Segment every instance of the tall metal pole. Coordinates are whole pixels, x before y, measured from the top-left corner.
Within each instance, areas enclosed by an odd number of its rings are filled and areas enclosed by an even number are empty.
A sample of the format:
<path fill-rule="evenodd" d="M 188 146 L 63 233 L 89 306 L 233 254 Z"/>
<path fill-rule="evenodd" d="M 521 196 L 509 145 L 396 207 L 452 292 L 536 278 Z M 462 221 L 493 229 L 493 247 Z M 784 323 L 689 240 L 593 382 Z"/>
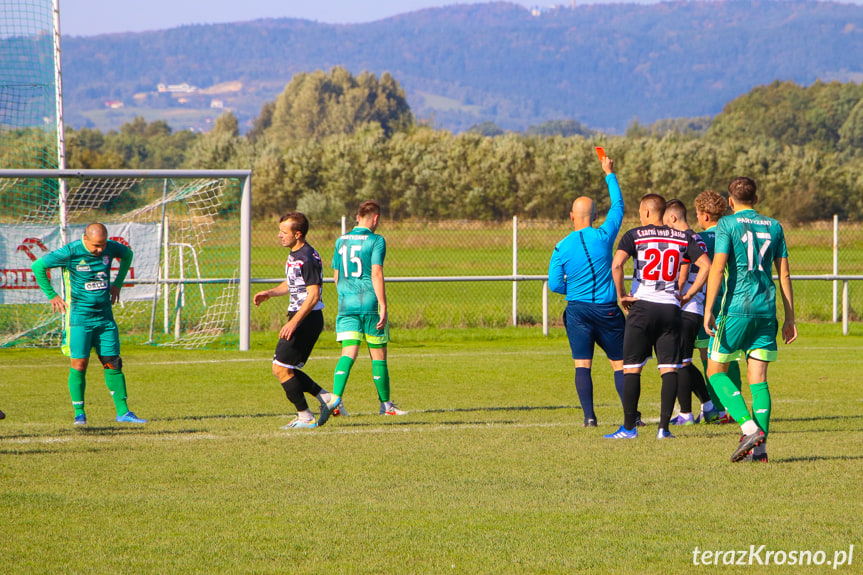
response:
<path fill-rule="evenodd" d="M 239 297 L 240 314 L 239 331 L 239 351 L 248 351 L 250 347 L 250 323 L 251 271 L 251 209 L 252 205 L 251 192 L 251 174 L 244 178 L 240 209 L 241 224 L 240 231 L 240 274 Z"/>
<path fill-rule="evenodd" d="M 542 328 L 544 337 L 549 335 L 549 324 L 548 301 L 548 279 L 542 281 Z"/>
<path fill-rule="evenodd" d="M 834 276 L 838 275 L 838 215 L 834 214 L 833 223 L 833 274 Z M 832 319 L 833 323 L 838 322 L 837 304 L 838 306 L 838 280 L 833 280 L 833 296 Z"/>
<path fill-rule="evenodd" d="M 160 280 L 163 275 L 167 280 L 167 273 L 164 272 L 167 266 L 167 260 L 160 263 L 157 273 L 152 305 L 149 332 L 149 338 L 147 343 L 152 343 L 154 338 L 154 328 L 156 311 L 161 291 Z M 165 227 L 166 219 L 166 202 L 168 183 L 168 178 L 164 178 L 163 182 L 161 215 L 159 229 L 159 247 L 165 244 L 166 231 Z M 164 289 L 169 289 L 168 283 Z M 167 256 L 167 253 L 162 254 Z"/>
<path fill-rule="evenodd" d="M 62 84 L 60 14 L 59 0 L 52 0 L 53 16 L 53 50 L 56 115 L 57 147 L 57 157 L 58 169 L 66 169 Z M 67 187 L 65 179 L 59 179 L 59 187 L 58 208 L 59 212 L 61 237 L 64 246 L 67 242 Z"/>
<path fill-rule="evenodd" d="M 517 216 L 513 216 L 513 252 L 512 273 L 514 277 L 518 274 L 518 220 Z M 514 279 L 512 286 L 512 320 L 513 326 L 518 326 L 517 310 L 518 288 L 518 283 Z"/>
<path fill-rule="evenodd" d="M 165 282 L 164 288 L 163 311 L 163 333 L 167 335 L 170 331 L 170 296 L 171 288 L 168 282 L 170 273 L 170 230 L 169 219 L 165 213 L 163 204 L 162 224 L 163 236 L 163 242 L 162 246 L 163 252 L 163 260 L 162 277 Z"/>

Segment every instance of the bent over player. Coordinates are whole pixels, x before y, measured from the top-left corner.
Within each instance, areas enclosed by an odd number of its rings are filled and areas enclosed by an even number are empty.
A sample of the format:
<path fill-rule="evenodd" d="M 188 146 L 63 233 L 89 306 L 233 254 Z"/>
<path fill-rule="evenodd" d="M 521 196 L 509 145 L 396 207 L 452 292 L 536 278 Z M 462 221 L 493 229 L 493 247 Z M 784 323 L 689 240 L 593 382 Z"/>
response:
<path fill-rule="evenodd" d="M 291 249 L 285 264 L 286 280 L 274 288 L 256 293 L 253 298 L 256 307 L 273 297 L 289 295 L 288 320 L 281 328 L 272 363 L 272 371 L 279 381 L 287 397 L 297 410 L 297 416 L 281 429 L 309 429 L 324 425 L 331 414 L 325 403 L 333 397 L 300 369 L 305 365 L 323 329 L 322 274 L 322 262 L 318 252 L 305 240 L 310 225 L 305 215 L 299 212 L 289 212 L 280 219 L 278 236 L 282 245 Z M 316 420 L 309 408 L 304 393 L 315 396 L 321 404 L 320 417 Z"/>
<path fill-rule="evenodd" d="M 680 352 L 681 303 L 685 304 L 697 294 L 706 281 L 710 260 L 692 236 L 662 225 L 666 203 L 663 197 L 656 194 L 647 194 L 640 202 L 639 215 L 642 226 L 628 231 L 620 241 L 612 263 L 612 273 L 618 298 L 627 313 L 623 347 L 624 359 L 624 423 L 617 431 L 604 437 L 617 439 L 637 437 L 638 404 L 641 390 L 641 372 L 655 347 L 662 382 L 660 419 L 657 439 L 673 437 L 668 428 L 677 393 L 678 379 L 677 371 L 681 364 Z M 679 277 L 681 265 L 685 258 L 699 266 L 699 273 L 687 292 L 680 298 Z M 626 295 L 624 288 L 624 265 L 630 257 L 634 258 L 634 269 L 630 295 Z"/>
<path fill-rule="evenodd" d="M 381 415 L 403 415 L 408 414 L 392 403 L 390 396 L 390 382 L 387 361 L 387 344 L 389 339 L 387 303 L 383 266 L 386 253 L 386 243 L 383 237 L 375 233 L 380 220 L 380 207 L 377 202 L 370 200 L 360 204 L 357 215 L 357 225 L 350 231 L 337 239 L 333 259 L 334 279 L 338 294 L 338 313 L 336 321 L 337 341 L 342 343 L 342 354 L 335 369 L 333 393 L 335 397 L 326 406 L 332 411 L 339 407 L 351 369 L 357 357 L 361 340 L 366 339 L 372 363 L 372 374 L 379 398 Z"/>
<path fill-rule="evenodd" d="M 753 209 L 758 200 L 756 183 L 748 177 L 738 177 L 729 184 L 729 204 L 735 214 L 721 218 L 716 231 L 715 252 L 710 274 L 705 305 L 704 328 L 711 337 L 708 362 L 708 378 L 728 412 L 740 426 L 743 435 L 731 458 L 732 463 L 743 460 L 752 452 L 753 460 L 767 462 L 766 450 L 753 451 L 767 441 L 772 403 L 767 381 L 768 363 L 777 360 L 777 342 L 776 294 L 771 268 L 776 267 L 785 315 L 781 333 L 786 344 L 792 343 L 797 337 L 788 255 L 783 228 L 777 220 L 761 215 Z M 745 354 L 753 406 L 751 415 L 738 388 L 727 375 L 728 364 Z M 714 317 L 713 308 L 724 276 L 725 290 L 718 319 Z"/>
<path fill-rule="evenodd" d="M 50 301 L 53 311 L 64 313 L 63 353 L 71 358 L 68 384 L 75 416 L 74 425 L 86 425 L 85 402 L 86 372 L 93 347 L 104 368 L 104 379 L 115 405 L 117 422 L 134 423 L 147 423 L 144 419 L 139 418 L 128 408 L 125 377 L 123 373 L 118 328 L 113 316 L 112 305 L 120 300 L 120 292 L 133 258 L 133 251 L 124 244 L 108 239 L 107 227 L 100 223 L 90 223 L 81 238 L 43 256 L 33 263 L 32 270 L 41 290 Z M 65 299 L 56 293 L 51 284 L 47 269 L 61 267 L 65 288 Z M 115 259 L 121 260 L 115 281 L 110 281 L 111 263 Z"/>

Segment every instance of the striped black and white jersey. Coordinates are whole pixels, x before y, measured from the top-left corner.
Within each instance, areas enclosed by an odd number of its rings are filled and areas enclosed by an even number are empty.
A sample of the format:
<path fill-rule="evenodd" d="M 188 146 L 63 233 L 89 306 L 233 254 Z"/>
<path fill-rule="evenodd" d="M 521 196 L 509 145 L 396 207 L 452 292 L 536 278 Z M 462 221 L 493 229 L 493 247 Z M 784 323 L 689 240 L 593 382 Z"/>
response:
<path fill-rule="evenodd" d="M 307 285 L 317 285 L 322 286 L 323 281 L 322 270 L 322 261 L 317 251 L 307 243 L 299 250 L 290 252 L 285 267 L 286 280 L 290 289 L 289 313 L 298 311 L 305 301 L 308 294 Z M 312 309 L 319 310 L 325 308 L 322 299 Z"/>
<path fill-rule="evenodd" d="M 641 300 L 667 304 L 681 305 L 678 299 L 678 281 L 681 264 L 684 260 L 697 261 L 704 252 L 695 239 L 691 236 L 666 226 L 649 225 L 632 229 L 626 232 L 619 242 L 618 250 L 623 250 L 633 259 L 634 267 L 630 294 Z"/>
<path fill-rule="evenodd" d="M 704 315 L 704 304 L 706 296 L 706 282 L 696 295 L 688 302 L 683 307 L 683 311 L 694 313 L 700 315 Z M 687 258 L 682 261 L 689 264 L 689 273 L 682 293 L 686 293 L 694 282 L 699 271 L 699 267 Z M 690 229 L 684 232 L 694 239 L 704 253 L 707 253 L 707 245 L 699 234 Z"/>

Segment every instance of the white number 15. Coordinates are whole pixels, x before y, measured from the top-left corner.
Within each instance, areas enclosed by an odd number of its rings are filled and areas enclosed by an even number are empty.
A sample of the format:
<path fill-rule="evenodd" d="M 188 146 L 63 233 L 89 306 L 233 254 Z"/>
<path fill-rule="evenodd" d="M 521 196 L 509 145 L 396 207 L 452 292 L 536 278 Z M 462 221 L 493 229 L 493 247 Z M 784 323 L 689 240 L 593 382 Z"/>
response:
<path fill-rule="evenodd" d="M 362 261 L 356 254 L 362 249 L 362 245 L 352 245 L 350 248 L 350 262 L 356 264 L 356 270 L 350 273 L 350 277 L 361 277 L 363 272 L 362 267 Z M 348 248 L 347 244 L 343 244 L 338 251 L 342 258 L 342 266 L 343 274 L 345 278 L 349 277 L 348 260 Z"/>

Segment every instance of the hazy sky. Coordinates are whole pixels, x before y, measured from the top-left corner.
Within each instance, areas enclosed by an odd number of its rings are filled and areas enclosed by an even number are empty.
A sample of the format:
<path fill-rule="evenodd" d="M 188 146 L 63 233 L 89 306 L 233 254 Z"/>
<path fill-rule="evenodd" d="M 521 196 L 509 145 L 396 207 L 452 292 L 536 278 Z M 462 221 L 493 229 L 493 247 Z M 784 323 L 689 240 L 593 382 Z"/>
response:
<path fill-rule="evenodd" d="M 61 28 L 63 35 L 85 36 L 106 33 L 163 29 L 192 24 L 244 21 L 265 18 L 293 17 L 331 23 L 352 23 L 373 21 L 399 14 L 442 5 L 483 3 L 489 0 L 317 0 L 301 1 L 297 0 L 60 0 Z M 562 4 L 570 4 L 571 0 L 508 0 L 527 7 L 536 6 L 545 7 Z M 575 0 L 575 4 L 591 4 L 607 2 L 627 2 L 650 3 L 660 0 Z M 861 3 L 863 0 L 845 0 L 845 3 Z"/>
<path fill-rule="evenodd" d="M 188 24 L 195 24 L 244 21 L 265 18 L 293 17 L 331 23 L 345 23 L 368 22 L 403 13 L 436 6 L 455 4 L 480 3 L 487 0 L 362 0 L 312 0 L 308 1 L 290 0 L 60 0 L 61 28 L 63 35 L 85 36 L 106 33 L 163 29 Z M 570 0 L 510 0 L 525 6 L 548 6 L 556 4 L 569 4 Z M 576 4 L 597 3 L 602 0 L 576 0 Z"/>

